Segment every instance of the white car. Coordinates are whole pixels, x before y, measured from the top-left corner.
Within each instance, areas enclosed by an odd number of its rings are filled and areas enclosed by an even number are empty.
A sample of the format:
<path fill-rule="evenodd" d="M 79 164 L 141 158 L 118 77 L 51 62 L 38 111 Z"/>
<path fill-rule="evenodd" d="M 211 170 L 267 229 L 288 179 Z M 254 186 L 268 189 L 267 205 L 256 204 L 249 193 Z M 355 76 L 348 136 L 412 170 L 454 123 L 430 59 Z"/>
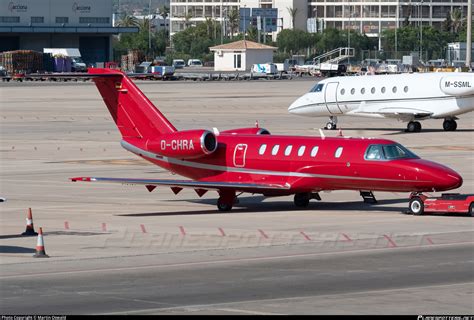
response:
<path fill-rule="evenodd" d="M 190 67 L 202 67 L 203 65 L 201 61 L 202 60 L 196 59 L 189 59 L 187 65 Z"/>

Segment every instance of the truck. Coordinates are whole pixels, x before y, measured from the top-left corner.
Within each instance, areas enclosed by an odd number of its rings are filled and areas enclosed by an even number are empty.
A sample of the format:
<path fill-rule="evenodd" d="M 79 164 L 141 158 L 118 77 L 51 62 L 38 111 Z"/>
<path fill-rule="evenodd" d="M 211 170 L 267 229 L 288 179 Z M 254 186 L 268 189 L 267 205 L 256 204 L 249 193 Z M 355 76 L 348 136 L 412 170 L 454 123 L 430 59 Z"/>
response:
<path fill-rule="evenodd" d="M 253 64 L 251 70 L 252 73 L 255 74 L 260 75 L 258 74 L 267 75 L 271 74 L 273 75 L 278 73 L 277 67 L 275 64 L 271 63 L 267 63 L 263 64 Z"/>
<path fill-rule="evenodd" d="M 345 73 L 346 71 L 346 67 L 344 64 L 326 63 L 321 63 L 320 66 L 320 71 L 321 75 L 326 76 L 339 76 Z"/>
<path fill-rule="evenodd" d="M 415 215 L 422 215 L 425 213 L 465 213 L 474 218 L 474 194 L 445 193 L 440 196 L 442 197 L 430 197 L 426 195 L 418 193 L 413 193 L 410 195 L 409 208 L 409 212 Z"/>
<path fill-rule="evenodd" d="M 81 57 L 81 54 L 78 48 L 44 48 L 43 51 L 45 53 L 49 53 L 53 55 L 53 57 L 61 56 L 64 57 L 69 57 L 71 60 L 71 71 L 76 72 L 85 72 L 87 71 L 87 67 L 85 63 L 83 61 Z"/>

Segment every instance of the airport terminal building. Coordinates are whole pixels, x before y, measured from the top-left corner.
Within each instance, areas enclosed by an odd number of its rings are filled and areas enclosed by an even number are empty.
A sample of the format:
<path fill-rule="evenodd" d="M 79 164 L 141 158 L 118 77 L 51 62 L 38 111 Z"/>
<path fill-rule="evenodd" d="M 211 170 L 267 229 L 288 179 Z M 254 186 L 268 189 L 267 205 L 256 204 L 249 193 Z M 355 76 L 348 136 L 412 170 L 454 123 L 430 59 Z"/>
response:
<path fill-rule="evenodd" d="M 83 59 L 87 63 L 103 62 L 112 60 L 112 35 L 121 33 L 138 32 L 138 28 L 114 27 L 112 21 L 113 11 L 112 0 L 93 1 L 89 0 L 0 0 L 0 51 L 20 50 L 34 50 L 43 52 L 43 48 L 79 48 Z"/>

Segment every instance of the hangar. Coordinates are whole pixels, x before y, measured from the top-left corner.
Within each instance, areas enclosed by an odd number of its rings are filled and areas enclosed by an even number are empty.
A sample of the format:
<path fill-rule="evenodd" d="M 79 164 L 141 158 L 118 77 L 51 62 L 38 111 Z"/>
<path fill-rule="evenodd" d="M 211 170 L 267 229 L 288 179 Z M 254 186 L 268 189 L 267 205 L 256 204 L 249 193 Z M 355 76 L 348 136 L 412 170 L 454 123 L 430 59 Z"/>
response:
<path fill-rule="evenodd" d="M 112 60 L 112 34 L 139 32 L 137 27 L 113 27 L 113 0 L 92 1 L 83 0 L 0 0 L 0 51 L 20 50 L 33 50 L 42 52 L 44 48 L 79 48 L 83 60 L 87 63 L 103 62 Z"/>

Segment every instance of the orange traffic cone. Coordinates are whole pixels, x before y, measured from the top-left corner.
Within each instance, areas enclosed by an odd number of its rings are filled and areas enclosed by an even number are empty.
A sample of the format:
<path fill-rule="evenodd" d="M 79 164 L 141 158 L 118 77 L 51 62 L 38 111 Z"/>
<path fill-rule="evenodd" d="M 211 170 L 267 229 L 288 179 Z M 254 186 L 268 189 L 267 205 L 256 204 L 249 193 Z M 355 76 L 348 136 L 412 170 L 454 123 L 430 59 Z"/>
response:
<path fill-rule="evenodd" d="M 24 236 L 35 236 L 39 234 L 35 232 L 33 222 L 32 212 L 31 208 L 29 208 L 26 220 L 26 229 L 24 233 L 21 234 Z"/>
<path fill-rule="evenodd" d="M 49 256 L 45 254 L 45 249 L 44 245 L 42 228 L 40 226 L 37 241 L 36 249 L 36 253 L 33 256 L 33 257 L 38 258 L 49 258 Z"/>

